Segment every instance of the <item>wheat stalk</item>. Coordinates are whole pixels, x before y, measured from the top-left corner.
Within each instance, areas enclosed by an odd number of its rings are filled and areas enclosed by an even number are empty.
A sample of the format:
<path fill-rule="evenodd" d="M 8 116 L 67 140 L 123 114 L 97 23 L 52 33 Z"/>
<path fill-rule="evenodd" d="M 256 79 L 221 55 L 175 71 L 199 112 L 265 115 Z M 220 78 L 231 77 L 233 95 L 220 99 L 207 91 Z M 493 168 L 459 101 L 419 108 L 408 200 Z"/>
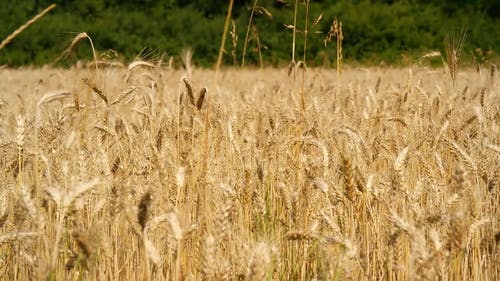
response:
<path fill-rule="evenodd" d="M 446 61 L 450 74 L 453 84 L 453 92 L 455 89 L 455 84 L 460 63 L 462 59 L 464 45 L 467 37 L 467 28 L 459 31 L 455 28 L 450 28 L 447 32 L 445 36 L 445 41 Z"/>
<path fill-rule="evenodd" d="M 98 71 L 98 63 L 97 54 L 95 50 L 93 42 L 90 36 L 85 32 L 81 32 L 75 36 L 70 44 L 56 60 L 57 61 L 61 60 L 61 59 L 70 55 L 74 49 L 82 40 L 87 39 L 89 42 L 91 46 L 94 61 L 94 65 L 97 73 Z"/>
<path fill-rule="evenodd" d="M 242 68 L 245 67 L 245 61 L 246 53 L 249 37 L 250 29 L 252 25 L 254 14 L 255 11 L 257 6 L 258 0 L 255 0 L 252 6 L 248 23 L 245 35 L 244 43 L 242 53 L 242 59 L 241 66 Z"/>
<path fill-rule="evenodd" d="M 21 26 L 3 40 L 0 44 L 0 50 L 4 48 L 7 45 L 16 37 L 30 26 L 33 24 L 50 11 L 56 7 L 56 4 L 52 4 L 34 17 Z"/>
<path fill-rule="evenodd" d="M 226 18 L 224 26 L 224 30 L 222 35 L 221 44 L 219 50 L 219 52 L 217 62 L 215 68 L 217 73 L 219 72 L 222 61 L 225 45 L 226 38 L 229 26 L 230 19 L 232 14 L 232 11 L 234 0 L 229 0 L 229 4 Z"/>

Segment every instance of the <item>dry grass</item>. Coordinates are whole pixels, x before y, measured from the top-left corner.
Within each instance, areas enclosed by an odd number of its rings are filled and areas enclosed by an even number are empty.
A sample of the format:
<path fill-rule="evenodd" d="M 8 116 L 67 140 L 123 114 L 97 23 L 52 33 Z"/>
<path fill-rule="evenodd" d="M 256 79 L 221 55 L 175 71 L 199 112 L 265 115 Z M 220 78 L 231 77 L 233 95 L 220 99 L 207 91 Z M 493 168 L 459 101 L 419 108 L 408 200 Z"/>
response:
<path fill-rule="evenodd" d="M 0 70 L 0 280 L 499 280 L 500 194 L 499 90 L 495 82 L 495 71 L 483 81 L 474 70 L 462 70 L 455 81 L 461 95 L 454 95 L 444 70 L 419 69 L 344 69 L 342 89 L 338 91 L 335 70 L 309 69 L 305 72 L 306 107 L 301 113 L 300 98 L 285 70 L 220 70 L 220 84 L 215 84 L 215 72 L 193 68 L 190 75 L 161 66 L 135 63 L 128 68 L 100 68 L 97 81 L 95 68 Z"/>

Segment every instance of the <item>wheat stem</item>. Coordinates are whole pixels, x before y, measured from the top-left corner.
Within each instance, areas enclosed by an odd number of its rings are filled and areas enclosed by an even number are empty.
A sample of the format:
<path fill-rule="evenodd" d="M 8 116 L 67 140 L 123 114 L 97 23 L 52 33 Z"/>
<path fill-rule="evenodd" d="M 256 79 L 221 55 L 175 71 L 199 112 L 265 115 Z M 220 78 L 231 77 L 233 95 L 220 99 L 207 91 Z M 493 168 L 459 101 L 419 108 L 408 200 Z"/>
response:
<path fill-rule="evenodd" d="M 21 26 L 3 40 L 0 44 L 0 50 L 2 49 L 8 44 L 17 36 L 42 17 L 50 11 L 56 7 L 56 4 L 52 4 L 34 17 Z"/>

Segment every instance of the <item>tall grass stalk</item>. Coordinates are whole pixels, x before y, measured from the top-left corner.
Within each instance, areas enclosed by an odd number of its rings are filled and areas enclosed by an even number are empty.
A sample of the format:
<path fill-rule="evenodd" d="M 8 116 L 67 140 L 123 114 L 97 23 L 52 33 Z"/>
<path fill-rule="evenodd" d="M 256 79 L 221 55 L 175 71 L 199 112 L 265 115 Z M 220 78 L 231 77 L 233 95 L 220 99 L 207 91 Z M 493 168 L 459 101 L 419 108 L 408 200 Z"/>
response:
<path fill-rule="evenodd" d="M 234 0 L 229 0 L 229 2 L 227 14 L 224 26 L 224 28 L 221 41 L 221 45 L 220 45 L 218 57 L 215 69 L 216 69 L 216 73 L 218 73 L 221 65 L 225 47 L 225 43 L 229 27 L 230 19 L 231 19 L 232 11 Z"/>
<path fill-rule="evenodd" d="M 56 7 L 56 4 L 51 4 L 51 5 L 35 16 L 17 29 L 11 34 L 7 36 L 4 40 L 0 42 L 0 50 L 2 49 L 12 41 L 16 37 L 25 30 L 49 12 Z"/>
<path fill-rule="evenodd" d="M 306 107 L 305 96 L 305 91 L 304 87 L 305 83 L 305 75 L 307 67 L 306 55 L 307 53 L 307 39 L 309 32 L 309 8 L 310 0 L 306 0 L 305 3 L 305 19 L 304 36 L 304 40 L 303 55 L 302 62 L 304 66 L 302 70 L 301 92 L 301 110 L 303 114 L 304 112 Z"/>
<path fill-rule="evenodd" d="M 247 26 L 243 47 L 242 54 L 242 58 L 241 67 L 243 68 L 245 67 L 245 63 L 246 53 L 249 37 L 251 27 L 253 24 L 253 19 L 255 11 L 257 6 L 258 0 L 255 0 L 252 6 L 249 19 Z"/>

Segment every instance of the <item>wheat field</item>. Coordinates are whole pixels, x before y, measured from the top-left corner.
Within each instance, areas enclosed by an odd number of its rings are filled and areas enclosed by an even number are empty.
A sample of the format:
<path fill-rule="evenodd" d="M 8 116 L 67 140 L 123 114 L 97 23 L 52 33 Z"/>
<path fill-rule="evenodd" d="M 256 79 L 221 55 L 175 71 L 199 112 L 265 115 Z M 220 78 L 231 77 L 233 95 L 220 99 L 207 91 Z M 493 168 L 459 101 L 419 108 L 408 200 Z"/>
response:
<path fill-rule="evenodd" d="M 294 69 L 289 77 L 286 69 L 242 70 L 223 69 L 220 73 L 196 68 L 185 71 L 138 61 L 126 67 L 73 68 L 0 69 L 0 280 L 428 280 L 500 280 L 500 138 L 500 101 L 498 75 L 495 69 L 461 70 L 453 84 L 446 70 L 421 67 L 391 68 L 349 68 L 338 76 L 334 69 Z"/>

